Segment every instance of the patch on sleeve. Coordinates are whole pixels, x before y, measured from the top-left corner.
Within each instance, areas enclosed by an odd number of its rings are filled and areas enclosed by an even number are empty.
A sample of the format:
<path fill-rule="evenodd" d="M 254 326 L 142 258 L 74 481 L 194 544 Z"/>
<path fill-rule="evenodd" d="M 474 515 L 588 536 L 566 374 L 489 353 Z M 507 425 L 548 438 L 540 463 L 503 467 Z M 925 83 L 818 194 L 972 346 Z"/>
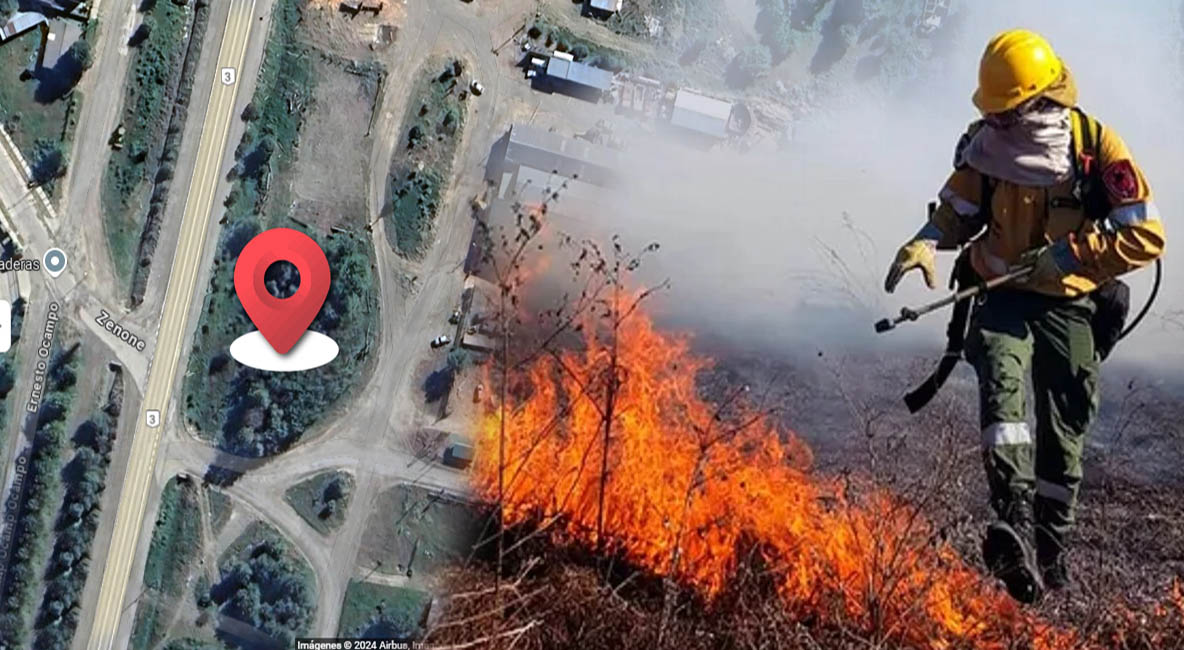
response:
<path fill-rule="evenodd" d="M 1103 171 L 1102 175 L 1104 184 L 1112 200 L 1122 202 L 1137 199 L 1139 195 L 1139 184 L 1138 177 L 1130 160 L 1124 159 L 1110 164 Z"/>

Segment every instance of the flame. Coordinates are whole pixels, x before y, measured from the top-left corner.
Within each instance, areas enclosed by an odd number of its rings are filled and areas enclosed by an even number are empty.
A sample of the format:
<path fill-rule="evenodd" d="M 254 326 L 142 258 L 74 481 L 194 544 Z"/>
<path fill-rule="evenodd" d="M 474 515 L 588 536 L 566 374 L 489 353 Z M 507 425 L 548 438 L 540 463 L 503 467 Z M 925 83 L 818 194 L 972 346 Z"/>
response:
<path fill-rule="evenodd" d="M 810 448 L 754 408 L 734 401 L 725 409 L 700 399 L 695 377 L 712 362 L 691 352 L 688 337 L 658 332 L 649 317 L 639 310 L 621 323 L 616 341 L 617 377 L 607 459 L 604 455 L 605 417 L 614 347 L 591 323 L 583 328 L 583 349 L 541 355 L 508 380 L 506 409 L 493 409 L 478 426 L 473 482 L 478 494 L 501 507 L 506 526 L 528 522 L 547 527 L 556 540 L 608 548 L 654 574 L 671 577 L 699 591 L 708 601 L 721 595 L 753 542 L 775 577 L 780 596 L 791 613 L 840 621 L 880 640 L 931 648 L 976 647 L 1079 648 L 1084 644 L 1076 633 L 1055 627 L 1018 605 L 962 560 L 908 504 L 889 493 L 871 488 L 852 498 L 842 481 L 810 475 Z M 504 411 L 504 487 L 499 490 L 499 447 Z"/>

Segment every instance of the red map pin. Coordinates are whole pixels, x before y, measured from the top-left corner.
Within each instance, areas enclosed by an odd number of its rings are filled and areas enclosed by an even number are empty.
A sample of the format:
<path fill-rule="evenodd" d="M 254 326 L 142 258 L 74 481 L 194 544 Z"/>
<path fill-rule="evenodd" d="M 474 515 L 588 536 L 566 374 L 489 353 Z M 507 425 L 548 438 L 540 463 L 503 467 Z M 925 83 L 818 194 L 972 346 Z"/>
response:
<path fill-rule="evenodd" d="M 261 233 L 248 242 L 236 260 L 234 275 L 235 291 L 248 316 L 277 353 L 285 354 L 295 345 L 315 318 L 324 302 L 330 287 L 331 277 L 328 261 L 322 250 L 312 238 L 296 230 L 287 228 L 274 228 Z M 291 262 L 299 271 L 299 286 L 294 295 L 283 299 L 273 296 L 265 286 L 265 272 L 276 261 Z"/>

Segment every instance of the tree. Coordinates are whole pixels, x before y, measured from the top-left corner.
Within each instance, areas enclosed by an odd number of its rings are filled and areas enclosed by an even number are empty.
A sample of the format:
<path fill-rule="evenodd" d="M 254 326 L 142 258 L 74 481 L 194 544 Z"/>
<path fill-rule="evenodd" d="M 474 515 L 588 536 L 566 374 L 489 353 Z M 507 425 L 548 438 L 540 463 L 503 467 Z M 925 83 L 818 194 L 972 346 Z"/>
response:
<path fill-rule="evenodd" d="M 80 70 L 84 71 L 90 68 L 93 64 L 93 56 L 90 44 L 86 39 L 79 39 L 68 49 L 67 54 Z"/>
<path fill-rule="evenodd" d="M 47 183 L 63 175 L 66 167 L 65 158 L 62 146 L 59 141 L 43 138 L 34 142 L 32 161 L 32 181 L 38 185 Z"/>
<path fill-rule="evenodd" d="M 623 59 L 615 54 L 610 52 L 601 52 L 594 56 L 594 63 L 599 67 L 614 72 L 618 72 L 624 69 L 625 63 Z"/>
<path fill-rule="evenodd" d="M 830 0 L 800 0 L 793 3 L 790 17 L 793 27 L 800 30 L 808 31 L 813 29 L 817 19 L 822 11 L 830 2 Z"/>
<path fill-rule="evenodd" d="M 444 111 L 443 118 L 440 127 L 440 131 L 449 135 L 454 135 L 458 127 L 460 120 L 460 115 L 456 108 L 450 105 Z"/>
<path fill-rule="evenodd" d="M 450 350 L 446 358 L 446 363 L 450 372 L 455 373 L 463 369 L 467 364 L 469 360 L 469 354 L 464 348 L 455 348 Z"/>
<path fill-rule="evenodd" d="M 0 24 L 8 21 L 18 8 L 18 0 L 0 0 Z"/>
<path fill-rule="evenodd" d="M 344 498 L 348 489 L 345 479 L 341 474 L 335 474 L 327 483 L 324 488 L 322 494 L 322 499 L 325 503 L 338 501 Z"/>
<path fill-rule="evenodd" d="M 258 110 L 253 102 L 248 102 L 241 114 L 241 119 L 245 122 L 249 122 L 258 118 Z M 248 133 L 244 133 L 244 140 L 246 140 Z"/>
<path fill-rule="evenodd" d="M 767 72 L 771 64 L 770 52 L 765 47 L 755 46 L 750 46 L 739 52 L 729 65 L 726 75 L 728 83 L 734 87 L 741 88 L 748 86 L 759 77 Z"/>
<path fill-rule="evenodd" d="M 756 20 L 755 28 L 760 37 L 760 41 L 769 49 L 773 65 L 779 63 L 789 56 L 796 48 L 796 39 L 789 13 L 781 0 L 760 0 L 761 7 Z"/>
<path fill-rule="evenodd" d="M 590 56 L 591 52 L 588 46 L 582 42 L 574 45 L 571 50 L 572 56 L 578 61 L 582 61 Z"/>
<path fill-rule="evenodd" d="M 128 45 L 132 47 L 137 47 L 146 41 L 149 37 L 151 33 L 153 23 L 145 19 L 139 26 L 128 41 Z"/>

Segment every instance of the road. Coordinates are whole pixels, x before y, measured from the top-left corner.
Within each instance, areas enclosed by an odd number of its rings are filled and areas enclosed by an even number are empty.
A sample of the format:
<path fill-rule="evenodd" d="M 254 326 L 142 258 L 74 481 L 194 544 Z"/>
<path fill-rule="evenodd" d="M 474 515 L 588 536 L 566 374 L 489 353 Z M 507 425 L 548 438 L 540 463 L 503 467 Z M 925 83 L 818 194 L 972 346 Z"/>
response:
<path fill-rule="evenodd" d="M 59 204 L 60 223 L 56 230 L 58 245 L 69 252 L 73 264 L 93 278 L 114 278 L 114 269 L 110 260 L 100 202 L 102 179 L 110 152 L 107 141 L 116 124 L 122 108 L 129 53 L 127 42 L 136 24 L 136 7 L 140 4 L 131 0 L 103 0 L 94 10 L 101 19 L 98 42 L 93 49 L 96 58 L 91 69 L 102 73 L 86 75 L 83 81 L 86 101 L 81 104 L 68 171 L 62 185 L 66 188 Z M 88 288 L 109 305 L 121 307 L 125 301 L 120 282 L 93 282 Z"/>
<path fill-rule="evenodd" d="M 196 167 L 191 178 L 181 226 L 181 233 L 169 277 L 161 319 L 141 410 L 160 409 L 166 418 L 175 416 L 170 408 L 182 351 L 188 347 L 185 338 L 209 227 L 214 218 L 215 197 L 239 86 L 222 84 L 216 77 L 212 82 L 210 105 L 205 116 Z M 126 469 L 112 536 L 106 560 L 103 564 L 103 576 L 87 648 L 94 650 L 109 650 L 113 648 L 125 611 L 124 602 L 141 531 L 163 426 L 149 428 L 141 417 L 137 419 L 130 458 Z M 232 0 L 218 57 L 220 66 L 242 67 L 251 31 L 255 0 Z"/>
<path fill-rule="evenodd" d="M 355 562 L 379 495 L 394 484 L 409 483 L 459 494 L 467 487 L 465 474 L 412 458 L 406 451 L 406 436 L 426 424 L 421 406 L 417 369 L 430 352 L 425 342 L 445 324 L 460 295 L 463 279 L 460 271 L 472 231 L 468 200 L 481 186 L 487 153 L 512 118 L 523 113 L 533 96 L 507 58 L 492 57 L 489 50 L 511 33 L 530 7 L 530 0 L 518 0 L 513 8 L 500 7 L 497 14 L 474 13 L 471 6 L 411 4 L 401 30 L 408 35 L 384 57 L 391 81 L 374 127 L 376 137 L 371 156 L 369 210 L 372 221 L 381 211 L 387 171 L 398 142 L 408 91 L 422 62 L 437 49 L 465 57 L 473 73 L 485 82 L 486 92 L 472 109 L 454 168 L 452 184 L 430 252 L 418 263 L 402 259 L 391 250 L 380 222 L 375 228 L 372 240 L 377 260 L 382 323 L 376 347 L 375 372 L 359 388 L 345 409 L 297 446 L 272 460 L 233 457 L 186 433 L 182 421 L 172 422 L 161 451 L 153 504 L 164 481 L 180 472 L 201 476 L 211 464 L 247 472 L 227 493 L 235 500 L 237 512 L 268 522 L 288 537 L 313 568 L 317 581 L 317 604 L 312 635 L 336 635 L 342 602 L 350 579 L 360 577 Z M 283 499 L 286 488 L 318 472 L 342 468 L 354 474 L 356 486 L 344 524 L 326 538 L 311 529 Z M 398 277 L 418 277 L 410 290 Z M 132 618 L 133 605 L 123 617 Z"/>
<path fill-rule="evenodd" d="M 380 213 L 389 163 L 399 142 L 401 121 L 410 84 L 423 61 L 435 51 L 463 56 L 487 90 L 473 104 L 432 248 L 422 261 L 411 262 L 394 255 L 379 224 L 373 234 L 382 310 L 372 374 L 340 412 L 297 447 L 268 462 L 229 458 L 188 434 L 172 399 L 184 372 L 190 337 L 202 302 L 195 289 L 207 280 L 220 209 L 216 202 L 229 140 L 240 127 L 234 119 L 237 92 L 247 100 L 261 37 L 266 35 L 268 0 L 232 0 L 218 46 L 220 27 L 212 16 L 205 50 L 217 50 L 217 58 L 205 55 L 199 79 L 210 79 L 222 64 L 240 69 L 240 84 L 226 88 L 214 79 L 207 107 L 196 92 L 184 143 L 179 171 L 192 156 L 193 171 L 185 203 L 166 221 L 152 276 L 161 286 L 150 290 L 143 305 L 125 319 L 140 328 L 154 353 L 146 374 L 127 359 L 122 359 L 145 398 L 125 402 L 127 432 L 114 465 L 127 471 L 115 472 L 104 500 L 103 527 L 114 526 L 93 551 L 107 561 L 95 564 L 88 586 L 87 606 L 74 648 L 125 648 L 136 608 L 128 592 L 137 593 L 162 483 L 180 470 L 200 476 L 210 463 L 253 468 L 228 491 L 243 513 L 269 522 L 290 538 L 316 572 L 318 601 L 313 634 L 335 635 L 346 586 L 358 573 L 355 564 L 378 495 L 395 483 L 409 482 L 459 493 L 465 475 L 408 457 L 405 437 L 427 423 L 420 403 L 419 368 L 431 353 L 424 342 L 439 332 L 459 297 L 463 278 L 460 272 L 472 229 L 467 200 L 480 189 L 487 152 L 509 123 L 534 118 L 541 102 L 566 120 L 584 121 L 584 105 L 565 98 L 536 96 L 513 66 L 513 46 L 499 57 L 490 52 L 512 34 L 533 5 L 531 0 L 513 0 L 495 9 L 457 3 L 409 3 L 399 42 L 384 58 L 391 79 L 374 126 L 368 201 L 372 220 Z M 283 500 L 283 490 L 300 479 L 326 469 L 348 469 L 358 482 L 345 524 L 326 539 L 313 532 Z M 94 263 L 76 267 L 84 277 L 75 295 L 82 317 L 108 304 L 111 274 L 103 238 L 91 237 L 78 250 Z M 66 230 L 85 232 L 101 225 L 96 192 L 83 186 L 102 172 L 105 156 L 98 155 L 68 183 L 72 210 L 60 219 Z M 103 59 L 126 67 L 117 57 L 128 0 L 106 0 L 104 18 L 118 24 L 104 40 Z M 100 133 L 115 116 L 115 108 L 94 108 L 82 116 Z M 143 421 L 144 409 L 159 409 L 166 415 L 163 426 L 150 430 Z M 174 250 L 171 273 L 163 264 L 166 250 Z M 251 34 L 252 12 L 260 12 L 259 30 Z M 416 277 L 409 287 L 400 277 Z"/>

